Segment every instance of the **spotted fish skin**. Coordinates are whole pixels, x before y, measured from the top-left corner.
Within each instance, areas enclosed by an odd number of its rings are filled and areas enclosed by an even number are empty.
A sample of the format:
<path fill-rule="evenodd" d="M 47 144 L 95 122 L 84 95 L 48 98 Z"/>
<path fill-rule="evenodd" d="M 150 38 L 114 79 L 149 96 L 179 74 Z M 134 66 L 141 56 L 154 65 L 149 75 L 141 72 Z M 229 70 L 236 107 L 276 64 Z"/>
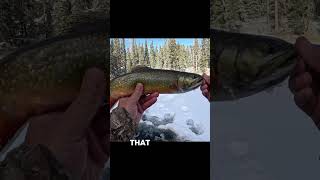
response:
<path fill-rule="evenodd" d="M 0 150 L 26 121 L 27 117 L 35 115 L 45 110 L 48 111 L 53 108 L 70 104 L 77 95 L 79 91 L 84 73 L 88 68 L 95 67 L 106 70 L 108 62 L 107 57 L 108 49 L 107 32 L 102 31 L 70 34 L 64 35 L 43 41 L 25 48 L 22 48 L 8 55 L 0 60 Z"/>
<path fill-rule="evenodd" d="M 212 79 L 214 79 L 211 93 L 214 101 L 220 101 L 235 100 L 249 96 L 260 92 L 278 84 L 285 80 L 291 72 L 296 62 L 296 54 L 293 45 L 283 40 L 277 38 L 264 36 L 228 32 L 220 30 L 212 29 L 211 34 L 213 40 L 211 50 L 212 57 L 211 62 L 211 67 L 214 73 Z"/>
<path fill-rule="evenodd" d="M 123 97 L 128 96 L 134 92 L 135 87 L 137 83 L 142 83 L 144 87 L 144 93 L 147 94 L 155 92 L 158 92 L 162 94 L 181 93 L 190 91 L 200 86 L 202 81 L 202 77 L 197 74 L 177 71 L 171 70 L 153 69 L 149 68 L 142 68 L 129 73 L 128 73 L 113 79 L 110 84 L 110 95 L 111 101 Z"/>

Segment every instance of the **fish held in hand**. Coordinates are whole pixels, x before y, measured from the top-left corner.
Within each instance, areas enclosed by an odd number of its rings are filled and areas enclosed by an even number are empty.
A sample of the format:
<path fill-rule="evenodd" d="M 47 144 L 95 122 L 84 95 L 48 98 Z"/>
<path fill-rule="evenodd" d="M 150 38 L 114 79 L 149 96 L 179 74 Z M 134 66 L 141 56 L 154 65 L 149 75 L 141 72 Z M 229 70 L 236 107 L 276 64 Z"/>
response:
<path fill-rule="evenodd" d="M 14 135 L 21 126 L 26 122 L 27 118 L 42 113 L 58 108 L 65 107 L 73 101 L 79 92 L 83 77 L 87 69 L 92 67 L 96 67 L 103 70 L 107 67 L 106 55 L 108 51 L 107 32 L 91 32 L 76 35 L 70 34 L 57 37 L 43 41 L 26 48 L 22 48 L 16 51 L 0 60 L 0 150 Z"/>
<path fill-rule="evenodd" d="M 234 33 L 218 30 L 210 30 L 213 37 L 212 60 L 211 64 L 214 72 L 212 93 L 213 101 L 219 101 L 234 100 L 249 96 L 260 92 L 276 85 L 285 80 L 291 72 L 296 62 L 296 54 L 293 45 L 283 40 L 276 38 L 264 36 Z"/>
<path fill-rule="evenodd" d="M 170 70 L 154 69 L 142 66 L 138 66 L 129 73 L 122 75 L 111 80 L 110 89 L 110 99 L 116 100 L 122 97 L 130 96 L 134 91 L 137 84 L 139 83 L 143 84 L 144 88 L 144 93 L 147 94 L 157 92 L 161 94 L 184 93 L 195 89 L 201 85 L 203 78 L 197 74 Z"/>

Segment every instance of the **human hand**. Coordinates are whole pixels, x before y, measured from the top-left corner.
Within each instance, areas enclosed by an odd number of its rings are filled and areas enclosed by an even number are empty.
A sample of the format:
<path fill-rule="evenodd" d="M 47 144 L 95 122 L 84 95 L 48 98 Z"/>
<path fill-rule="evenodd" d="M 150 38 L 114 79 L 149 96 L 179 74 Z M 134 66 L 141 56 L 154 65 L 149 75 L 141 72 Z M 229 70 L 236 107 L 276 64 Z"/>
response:
<path fill-rule="evenodd" d="M 294 100 L 297 106 L 312 118 L 312 119 L 320 130 L 320 98 L 319 94 L 320 90 L 320 47 L 313 46 L 305 37 L 301 37 L 296 40 L 295 47 L 297 52 L 299 56 L 296 66 L 289 80 L 289 87 L 294 95 Z"/>
<path fill-rule="evenodd" d="M 119 101 L 119 107 L 121 107 L 127 110 L 127 111 L 130 115 L 136 124 L 137 123 L 140 121 L 140 120 L 144 111 L 154 104 L 157 100 L 157 98 L 159 95 L 159 93 L 153 93 L 147 96 L 144 96 L 143 93 L 143 85 L 139 83 L 136 86 L 134 93 L 129 97 L 121 98 Z"/>
<path fill-rule="evenodd" d="M 200 88 L 202 92 L 203 96 L 205 96 L 209 101 L 211 100 L 210 89 L 210 76 L 209 76 L 205 74 L 203 74 L 203 81 Z"/>
<path fill-rule="evenodd" d="M 109 107 L 112 108 L 114 104 L 118 101 L 118 99 L 114 99 L 110 97 L 109 103 Z"/>
<path fill-rule="evenodd" d="M 106 80 L 103 72 L 97 69 L 91 69 L 86 72 L 79 95 L 69 107 L 64 112 L 53 112 L 35 117 L 30 120 L 30 124 L 27 132 L 26 143 L 32 145 L 41 144 L 47 146 L 57 159 L 71 175 L 75 179 L 88 179 L 99 180 L 105 163 L 109 158 L 110 148 L 109 144 L 110 130 L 110 126 L 106 107 L 102 108 L 103 103 L 106 93 Z"/>

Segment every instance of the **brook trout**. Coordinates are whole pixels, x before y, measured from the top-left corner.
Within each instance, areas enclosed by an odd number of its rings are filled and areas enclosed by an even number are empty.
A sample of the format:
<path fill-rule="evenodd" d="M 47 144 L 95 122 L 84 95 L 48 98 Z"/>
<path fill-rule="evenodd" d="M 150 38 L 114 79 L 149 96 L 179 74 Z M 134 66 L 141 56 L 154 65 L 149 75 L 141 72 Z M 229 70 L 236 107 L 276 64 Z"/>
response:
<path fill-rule="evenodd" d="M 25 48 L 20 49 L 0 60 L 0 150 L 4 146 L 20 127 L 25 123 L 26 119 L 20 117 L 30 117 L 44 110 L 70 104 L 78 94 L 79 92 L 83 76 L 86 70 L 91 67 L 97 67 L 104 70 L 108 67 L 107 55 L 108 49 L 107 33 L 103 28 L 100 30 L 91 30 L 86 32 L 64 35 L 43 41 Z"/>
<path fill-rule="evenodd" d="M 211 65 L 214 72 L 212 92 L 213 101 L 233 100 L 249 96 L 258 93 L 279 83 L 286 79 L 294 67 L 296 60 L 295 50 L 293 45 L 281 39 L 271 37 L 245 34 L 235 33 L 217 30 L 211 30 L 211 34 L 213 39 L 211 50 L 213 57 Z"/>
<path fill-rule="evenodd" d="M 144 93 L 147 94 L 157 92 L 164 94 L 178 93 L 182 93 L 190 91 L 200 86 L 202 82 L 202 76 L 198 75 L 198 74 L 168 70 L 154 69 L 146 67 L 137 67 L 131 72 L 115 78 L 110 82 L 110 101 L 120 99 L 118 98 L 128 96 L 133 93 L 137 83 L 142 83 L 144 86 Z"/>

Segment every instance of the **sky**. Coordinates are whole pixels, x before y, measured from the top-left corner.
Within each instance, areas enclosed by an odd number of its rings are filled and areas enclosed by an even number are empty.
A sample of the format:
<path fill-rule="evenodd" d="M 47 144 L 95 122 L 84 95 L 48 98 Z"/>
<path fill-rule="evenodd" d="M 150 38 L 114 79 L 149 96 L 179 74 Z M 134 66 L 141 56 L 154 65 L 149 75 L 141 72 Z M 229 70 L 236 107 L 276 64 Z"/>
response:
<path fill-rule="evenodd" d="M 153 40 L 154 47 L 158 47 L 164 45 L 166 38 L 135 38 L 137 44 L 144 44 L 147 39 L 147 42 L 150 47 L 151 40 L 152 42 Z M 193 45 L 195 39 L 193 38 L 176 38 L 176 42 L 179 44 L 186 46 L 190 46 Z M 132 43 L 132 38 L 127 38 L 129 39 L 125 39 L 126 43 L 126 48 L 131 47 Z M 198 39 L 199 44 L 201 43 L 202 39 Z"/>

